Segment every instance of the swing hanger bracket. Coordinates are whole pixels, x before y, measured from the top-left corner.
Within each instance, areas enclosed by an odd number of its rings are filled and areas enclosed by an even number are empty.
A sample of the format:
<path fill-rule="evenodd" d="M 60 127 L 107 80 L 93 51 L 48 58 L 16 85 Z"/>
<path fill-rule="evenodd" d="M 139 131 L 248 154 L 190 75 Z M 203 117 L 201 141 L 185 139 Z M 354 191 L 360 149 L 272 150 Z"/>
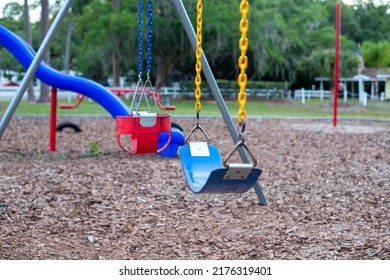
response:
<path fill-rule="evenodd" d="M 205 130 L 200 126 L 199 121 L 194 127 L 187 137 L 185 139 L 185 143 L 188 145 L 190 137 L 196 132 L 194 131 L 200 130 L 200 131 L 206 139 L 207 140 L 207 144 L 209 145 L 211 141 L 211 139 L 207 133 L 206 134 Z"/>
<path fill-rule="evenodd" d="M 223 162 L 223 164 L 226 168 L 230 168 L 228 167 L 231 165 L 233 164 L 229 164 L 228 161 L 236 150 L 238 150 L 238 148 L 243 147 L 248 153 L 253 163 L 251 164 L 253 167 L 257 166 L 257 161 L 253 154 L 252 153 L 249 149 L 244 142 L 244 139 L 242 139 L 238 141 L 231 152 L 227 155 Z"/>
<path fill-rule="evenodd" d="M 155 113 L 149 113 L 139 112 L 140 124 L 143 127 L 153 127 L 156 125 L 157 119 L 157 114 Z"/>
<path fill-rule="evenodd" d="M 257 161 L 256 159 L 245 143 L 244 133 L 245 131 L 246 126 L 244 121 L 242 121 L 239 125 L 239 131 L 238 140 L 233 149 L 226 157 L 223 162 L 223 164 L 226 168 L 233 167 L 236 165 L 234 164 L 229 164 L 228 162 L 231 157 L 235 151 L 236 151 L 241 147 L 245 149 L 243 150 L 246 150 L 250 157 L 253 163 L 252 164 L 248 163 L 243 165 L 250 165 L 253 167 L 257 166 Z"/>
<path fill-rule="evenodd" d="M 229 164 L 229 166 L 223 179 L 228 180 L 245 180 L 250 174 L 253 168 L 253 165 L 251 164 L 237 163 L 232 163 L 234 164 Z"/>

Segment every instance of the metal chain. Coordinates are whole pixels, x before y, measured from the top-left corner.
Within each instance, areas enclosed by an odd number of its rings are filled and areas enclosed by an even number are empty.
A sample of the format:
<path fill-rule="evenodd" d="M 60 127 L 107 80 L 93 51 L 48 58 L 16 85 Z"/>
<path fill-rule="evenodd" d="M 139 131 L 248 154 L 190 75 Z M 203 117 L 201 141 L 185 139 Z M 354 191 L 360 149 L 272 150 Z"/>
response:
<path fill-rule="evenodd" d="M 201 109 L 201 72 L 202 66 L 201 62 L 202 52 L 202 17 L 203 7 L 202 0 L 198 0 L 197 5 L 197 23 L 196 44 L 196 63 L 195 68 L 196 72 L 195 83 L 196 88 L 195 89 L 195 100 L 196 98 L 195 106 L 195 110 L 197 114 L 197 118 L 199 119 L 199 113 Z"/>
<path fill-rule="evenodd" d="M 147 80 L 150 80 L 151 63 L 152 55 L 151 57 L 152 49 L 152 28 L 153 6 L 153 0 L 148 0 L 148 14 L 147 33 L 146 56 L 146 66 Z M 138 75 L 141 80 L 143 69 L 143 29 L 142 31 L 143 25 L 143 1 L 139 0 L 138 5 Z"/>
<path fill-rule="evenodd" d="M 202 54 L 202 19 L 203 7 L 202 0 L 198 0 L 197 5 L 197 20 L 196 43 L 196 53 L 195 51 L 196 58 L 195 71 L 196 69 L 195 84 L 195 94 L 194 92 L 195 100 L 195 107 L 197 123 L 196 124 L 188 136 L 186 137 L 185 142 L 188 146 L 189 142 L 189 138 L 193 135 L 195 131 L 200 130 L 207 141 L 207 144 L 210 144 L 211 140 L 207 133 L 202 128 L 199 123 L 199 117 L 201 109 L 201 74 L 202 66 L 201 62 Z"/>
<path fill-rule="evenodd" d="M 152 27 L 153 7 L 153 2 L 154 1 L 150 0 L 148 2 L 148 12 L 147 39 L 147 44 L 146 48 L 147 52 L 146 61 L 146 66 L 147 80 L 150 80 L 151 63 L 152 43 Z"/>
<path fill-rule="evenodd" d="M 242 16 L 239 27 L 240 27 L 241 37 L 239 42 L 239 46 L 241 53 L 238 62 L 240 70 L 240 73 L 238 77 L 238 83 L 240 90 L 237 98 L 239 106 L 238 116 L 239 128 L 239 137 L 237 142 L 233 150 L 231 151 L 223 162 L 223 165 L 228 168 L 229 166 L 228 161 L 236 150 L 241 147 L 247 151 L 249 155 L 253 162 L 253 167 L 257 166 L 257 160 L 246 145 L 244 135 L 246 125 L 245 123 L 246 117 L 245 104 L 246 106 L 247 96 L 245 90 L 247 84 L 247 80 L 246 69 L 248 65 L 248 59 L 246 55 L 248 48 L 249 43 L 248 42 L 247 33 L 249 28 L 249 24 L 247 19 L 247 15 L 249 10 L 249 4 L 247 0 L 242 0 L 240 6 L 240 12 Z"/>
<path fill-rule="evenodd" d="M 143 22 L 142 24 L 143 12 L 143 5 L 142 0 L 139 0 L 138 5 L 138 77 L 140 82 L 142 80 L 143 62 L 143 34 L 142 30 Z"/>
<path fill-rule="evenodd" d="M 153 91 L 153 87 L 152 83 L 150 79 L 151 63 L 152 57 L 152 28 L 153 6 L 153 0 L 148 0 L 148 10 L 147 33 L 146 56 L 146 73 L 147 77 L 144 83 L 142 78 L 143 66 L 143 0 L 139 0 L 138 5 L 138 81 L 131 105 L 131 110 L 132 110 L 137 96 L 138 88 L 142 87 L 142 91 L 136 109 L 137 114 L 142 100 L 144 98 L 147 104 L 148 112 L 150 112 L 150 107 L 148 99 L 146 93 L 146 88 L 150 88 L 153 92 L 152 97 L 156 106 L 156 110 L 158 114 L 158 108 L 157 104 L 156 97 Z"/>
<path fill-rule="evenodd" d="M 240 12 L 242 16 L 239 26 L 240 27 L 241 37 L 239 43 L 239 47 L 241 51 L 241 54 L 238 61 L 239 66 L 240 70 L 240 73 L 238 77 L 238 83 L 240 90 L 237 98 L 239 106 L 238 116 L 238 120 L 240 125 L 246 120 L 246 114 L 245 107 L 247 98 L 246 94 L 245 89 L 247 85 L 247 76 L 245 72 L 248 65 L 248 59 L 246 55 L 246 52 L 248 48 L 249 43 L 248 42 L 247 33 L 249 28 L 249 24 L 247 19 L 247 15 L 249 10 L 249 4 L 247 0 L 242 0 L 240 6 Z"/>

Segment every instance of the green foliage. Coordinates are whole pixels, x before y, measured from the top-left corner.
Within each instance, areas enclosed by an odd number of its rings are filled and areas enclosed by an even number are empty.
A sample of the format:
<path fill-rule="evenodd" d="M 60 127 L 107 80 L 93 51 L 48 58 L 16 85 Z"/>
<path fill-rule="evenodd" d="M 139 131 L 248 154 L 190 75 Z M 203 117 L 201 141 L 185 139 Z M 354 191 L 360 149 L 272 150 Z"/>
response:
<path fill-rule="evenodd" d="M 25 37 L 24 33 L 24 29 L 23 20 L 24 20 L 23 13 L 23 6 L 15 2 L 11 2 L 5 6 L 3 11 L 4 17 L 0 19 L 0 24 L 12 30 L 16 33 L 22 37 Z M 23 68 L 11 54 L 4 48 L 0 47 L 0 69 L 11 70 L 17 72 L 23 71 Z M 7 77 L 8 78 L 12 78 L 12 75 Z"/>
<path fill-rule="evenodd" d="M 366 67 L 389 67 L 390 65 L 390 42 L 388 41 L 382 41 L 375 43 L 376 42 L 367 41 L 369 42 L 364 42 L 362 46 L 362 54 L 364 61 Z"/>
<path fill-rule="evenodd" d="M 312 52 L 307 56 L 301 59 L 300 66 L 301 72 L 305 75 L 311 80 L 318 76 L 323 77 L 333 77 L 334 65 L 334 49 L 323 49 L 319 48 Z M 340 52 L 340 74 L 343 76 L 350 76 L 357 72 L 358 62 L 356 52 L 348 49 Z"/>
<path fill-rule="evenodd" d="M 307 0 L 258 0 L 250 1 L 248 38 L 249 46 L 247 54 L 249 61 L 247 72 L 249 81 L 278 81 L 298 84 L 317 76 L 332 76 L 334 50 L 335 0 L 323 0 L 319 1 Z M 73 5 L 51 46 L 52 66 L 60 70 L 64 67 L 65 42 L 66 33 L 71 26 L 75 28 L 72 34 L 71 51 L 71 65 L 73 70 L 101 83 L 106 83 L 113 73 L 113 52 L 118 53 L 120 58 L 120 70 L 130 84 L 136 81 L 137 61 L 137 0 L 119 0 L 120 8 L 113 7 L 113 0 L 77 0 Z M 341 72 L 344 76 L 356 71 L 356 63 L 357 43 L 361 44 L 366 66 L 389 66 L 390 62 L 388 47 L 390 43 L 390 4 L 370 0 L 356 2 L 351 6 L 342 3 L 341 12 Z M 193 80 L 195 59 L 194 53 L 173 4 L 170 0 L 154 1 L 153 20 L 152 79 L 158 88 L 178 79 L 173 77 L 172 72 L 180 73 L 180 81 Z M 239 24 L 240 18 L 239 1 L 233 0 L 223 1 L 204 1 L 203 18 L 203 48 L 215 76 L 219 80 L 236 80 L 238 73 L 237 61 L 240 53 L 238 43 L 240 37 Z M 23 6 L 15 2 L 7 5 L 0 23 L 24 38 Z M 7 51 L 0 47 L 0 68 L 19 72 L 24 70 Z M 183 1 L 194 27 L 196 16 L 196 1 L 192 0 Z M 33 47 L 37 50 L 39 46 L 39 23 L 33 25 Z M 144 1 L 144 38 L 146 35 L 146 14 L 147 1 Z M 52 16 L 58 12 L 60 0 L 52 8 Z"/>
<path fill-rule="evenodd" d="M 128 68 L 130 64 L 129 61 L 134 60 L 131 50 L 136 46 L 136 36 L 129 36 L 129 34 L 136 34 L 136 10 L 135 1 L 123 0 L 119 9 L 114 8 L 111 1 L 106 1 L 94 0 L 84 7 L 81 14 L 77 17 L 77 25 L 76 32 L 80 37 L 81 44 L 78 58 L 75 64 L 84 75 L 100 82 L 106 80 L 111 74 L 111 58 L 113 50 L 119 48 L 122 55 L 123 67 Z"/>
<path fill-rule="evenodd" d="M 7 4 L 6 4 L 3 10 L 4 18 L 8 18 L 19 19 L 22 17 L 23 13 L 23 6 L 16 2 L 11 2 Z"/>
<path fill-rule="evenodd" d="M 353 39 L 358 42 L 370 41 L 379 42 L 377 41 L 389 40 L 390 30 L 390 16 L 388 12 L 390 5 L 388 2 L 384 1 L 380 4 L 375 3 L 378 1 L 369 0 L 361 3 L 362 4 L 354 6 L 355 12 L 355 16 L 360 28 L 357 31 L 357 35 Z"/>
<path fill-rule="evenodd" d="M 34 159 L 37 160 L 41 160 L 41 154 L 37 152 L 35 153 L 34 154 Z"/>
<path fill-rule="evenodd" d="M 66 154 L 62 153 L 57 153 L 56 156 L 57 161 L 58 160 L 65 159 L 67 158 Z"/>
<path fill-rule="evenodd" d="M 91 142 L 89 143 L 89 147 L 88 154 L 87 152 L 88 157 L 96 157 L 103 154 L 103 150 L 98 146 L 96 142 Z"/>

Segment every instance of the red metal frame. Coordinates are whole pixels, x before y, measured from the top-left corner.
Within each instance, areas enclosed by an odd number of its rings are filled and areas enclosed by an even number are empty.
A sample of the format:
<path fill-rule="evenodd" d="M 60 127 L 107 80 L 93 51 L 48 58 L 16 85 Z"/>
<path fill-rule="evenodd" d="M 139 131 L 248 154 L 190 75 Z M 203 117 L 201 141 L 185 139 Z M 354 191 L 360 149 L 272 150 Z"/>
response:
<path fill-rule="evenodd" d="M 340 36 L 340 6 L 340 2 L 336 2 L 336 22 L 335 43 L 335 52 L 334 73 L 334 111 L 333 126 L 336 127 L 337 125 L 337 117 L 338 97 L 338 93 L 339 73 L 339 56 Z"/>
<path fill-rule="evenodd" d="M 146 89 L 145 92 L 152 96 L 154 94 L 156 101 L 157 106 L 162 110 L 175 110 L 175 106 L 166 106 L 161 104 L 161 94 L 158 92 L 154 92 L 150 90 Z M 119 97 L 121 97 L 129 93 L 134 93 L 136 89 L 130 88 L 110 88 L 110 91 L 114 93 Z M 73 109 L 79 106 L 86 96 L 78 94 L 77 97 L 77 102 L 74 104 L 61 104 L 60 107 L 62 109 Z M 142 92 L 142 88 L 136 91 L 138 92 Z"/>
<path fill-rule="evenodd" d="M 57 89 L 53 87 L 51 90 L 51 100 L 50 119 L 50 151 L 53 152 L 56 150 L 56 125 L 57 111 L 56 106 L 57 108 Z"/>
<path fill-rule="evenodd" d="M 60 107 L 62 109 L 73 109 L 79 106 L 80 104 L 83 100 L 85 96 L 80 94 L 77 94 L 77 102 L 74 104 L 61 104 Z"/>

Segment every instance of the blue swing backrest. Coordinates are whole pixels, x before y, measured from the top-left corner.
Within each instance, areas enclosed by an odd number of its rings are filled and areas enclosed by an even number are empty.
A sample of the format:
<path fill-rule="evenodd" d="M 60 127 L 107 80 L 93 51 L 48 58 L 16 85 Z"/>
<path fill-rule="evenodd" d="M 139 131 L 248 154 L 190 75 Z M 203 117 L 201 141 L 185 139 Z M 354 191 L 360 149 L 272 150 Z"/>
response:
<path fill-rule="evenodd" d="M 250 164 L 237 164 L 230 168 L 224 168 L 220 154 L 217 148 L 213 146 L 208 146 L 210 156 L 192 156 L 189 145 L 186 145 L 180 148 L 180 155 L 185 176 L 188 186 L 192 192 L 197 193 L 243 193 L 248 191 L 255 183 L 261 174 L 261 170 L 257 168 L 253 168 Z M 240 171 L 244 170 L 245 175 L 243 179 L 239 176 L 235 176 L 236 170 L 238 174 Z"/>
<path fill-rule="evenodd" d="M 185 177 L 189 187 L 192 192 L 197 193 L 201 192 L 209 177 L 211 172 L 216 169 L 223 168 L 223 166 L 220 154 L 217 148 L 213 146 L 208 146 L 209 150 L 210 156 L 192 156 L 189 145 L 185 145 L 179 150 Z"/>

